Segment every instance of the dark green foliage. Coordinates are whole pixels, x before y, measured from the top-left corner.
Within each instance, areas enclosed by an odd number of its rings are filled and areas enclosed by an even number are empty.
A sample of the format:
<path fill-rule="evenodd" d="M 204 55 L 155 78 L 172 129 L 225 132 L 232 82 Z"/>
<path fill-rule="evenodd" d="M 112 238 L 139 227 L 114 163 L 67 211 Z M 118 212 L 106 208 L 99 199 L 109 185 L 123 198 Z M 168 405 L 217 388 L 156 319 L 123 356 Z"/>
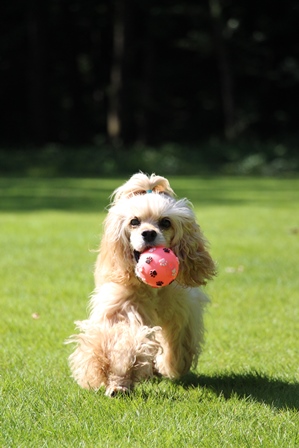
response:
<path fill-rule="evenodd" d="M 5 149 L 0 149 L 0 176 L 24 176 L 37 177 L 44 176 L 49 177 L 66 176 L 93 177 L 119 175 L 129 175 L 140 170 L 149 173 L 156 172 L 164 175 L 183 174 L 195 175 L 207 174 L 278 175 L 293 175 L 299 170 L 299 155 L 295 143 L 279 144 L 274 142 L 262 143 L 253 143 L 245 142 L 237 144 L 216 141 L 196 146 L 186 146 L 168 143 L 157 147 L 152 146 L 136 145 L 128 148 L 109 145 L 74 148 L 60 145 L 48 145 L 41 148 Z"/>
<path fill-rule="evenodd" d="M 132 145 L 137 142 L 156 147 L 172 142 L 193 147 L 205 141 L 211 142 L 213 138 L 233 140 L 273 141 L 280 145 L 298 136 L 299 57 L 297 36 L 299 9 L 295 0 L 274 3 L 242 0 L 238 2 L 220 0 L 175 2 L 106 0 L 28 1 L 15 0 L 11 3 L 5 2 L 1 10 L 0 69 L 0 99 L 2 112 L 0 141 L 1 145 L 35 144 L 39 147 L 52 142 L 68 145 L 98 145 L 108 141 Z M 231 161 L 226 149 L 213 151 L 210 142 L 207 151 L 190 157 L 209 162 L 212 157 L 219 161 Z M 120 124 L 119 131 L 107 131 L 107 123 L 114 112 Z M 100 153 L 110 160 L 117 160 L 118 152 L 111 158 L 111 150 L 101 149 Z M 241 151 L 242 157 L 248 155 L 237 145 L 231 153 Z M 117 37 L 121 43 L 120 48 L 116 48 Z M 250 155 L 261 151 L 250 151 Z M 178 157 L 180 166 L 183 158 Z"/>

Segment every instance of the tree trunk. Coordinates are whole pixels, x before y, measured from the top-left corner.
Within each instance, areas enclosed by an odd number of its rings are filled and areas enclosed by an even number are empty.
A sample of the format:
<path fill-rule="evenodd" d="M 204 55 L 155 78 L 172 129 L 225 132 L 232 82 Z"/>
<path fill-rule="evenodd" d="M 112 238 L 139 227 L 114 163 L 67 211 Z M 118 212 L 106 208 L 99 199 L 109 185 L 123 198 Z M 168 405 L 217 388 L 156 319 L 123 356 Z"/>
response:
<path fill-rule="evenodd" d="M 113 42 L 113 56 L 110 77 L 110 83 L 108 97 L 107 128 L 108 137 L 114 143 L 120 140 L 122 128 L 120 107 L 121 109 L 121 93 L 123 81 L 122 67 L 124 56 L 124 2 L 123 0 L 114 0 L 114 7 Z"/>
<path fill-rule="evenodd" d="M 28 1 L 27 15 L 28 59 L 27 74 L 28 96 L 28 125 L 31 130 L 30 134 L 32 135 L 33 143 L 40 145 L 47 141 L 47 118 L 46 91 L 46 80 L 45 57 L 46 52 L 45 45 L 45 39 L 46 17 L 44 2 L 37 0 Z"/>
<path fill-rule="evenodd" d="M 147 26 L 145 30 L 146 35 L 145 40 L 144 63 L 142 77 L 142 100 L 139 124 L 139 139 L 145 144 L 150 144 L 154 143 L 153 129 L 154 127 L 154 104 L 155 74 L 155 66 L 156 62 L 155 53 L 155 43 L 151 32 L 150 23 L 151 18 L 149 14 Z"/>
<path fill-rule="evenodd" d="M 235 109 L 233 91 L 233 86 L 231 69 L 223 36 L 223 28 L 221 16 L 221 6 L 219 0 L 209 0 L 210 13 L 213 25 L 213 31 L 219 70 L 223 112 L 224 120 L 224 132 L 227 140 L 232 140 L 236 137 L 235 114 Z"/>

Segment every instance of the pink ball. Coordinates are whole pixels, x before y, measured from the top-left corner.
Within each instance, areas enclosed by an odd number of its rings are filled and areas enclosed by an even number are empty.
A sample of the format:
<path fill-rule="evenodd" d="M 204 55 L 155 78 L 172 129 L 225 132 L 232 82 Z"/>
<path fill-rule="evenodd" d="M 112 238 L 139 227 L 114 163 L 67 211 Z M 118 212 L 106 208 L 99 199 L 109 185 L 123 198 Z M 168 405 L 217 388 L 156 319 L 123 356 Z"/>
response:
<path fill-rule="evenodd" d="M 175 254 L 170 249 L 163 247 L 153 247 L 146 250 L 141 254 L 136 267 L 136 275 L 145 283 L 155 288 L 159 288 L 168 285 L 174 281 L 178 274 L 179 265 L 179 261 Z"/>

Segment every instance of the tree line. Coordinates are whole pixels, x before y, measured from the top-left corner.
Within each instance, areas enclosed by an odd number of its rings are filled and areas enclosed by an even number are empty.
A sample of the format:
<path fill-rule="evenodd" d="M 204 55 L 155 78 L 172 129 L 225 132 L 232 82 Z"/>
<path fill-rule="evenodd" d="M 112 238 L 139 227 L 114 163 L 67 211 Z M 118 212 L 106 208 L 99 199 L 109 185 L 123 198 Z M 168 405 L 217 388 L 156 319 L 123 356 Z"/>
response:
<path fill-rule="evenodd" d="M 70 145 L 100 145 L 108 142 L 114 145 L 129 145 L 138 142 L 147 145 L 157 145 L 167 142 L 190 145 L 216 138 L 230 142 L 252 139 L 281 141 L 298 137 L 299 59 L 298 32 L 299 6 L 296 0 L 277 2 L 250 0 L 187 0 L 183 1 L 131 0 L 13 0 L 2 4 L 1 21 L 0 98 L 2 111 L 0 145 L 26 144 L 39 146 L 54 142 Z"/>

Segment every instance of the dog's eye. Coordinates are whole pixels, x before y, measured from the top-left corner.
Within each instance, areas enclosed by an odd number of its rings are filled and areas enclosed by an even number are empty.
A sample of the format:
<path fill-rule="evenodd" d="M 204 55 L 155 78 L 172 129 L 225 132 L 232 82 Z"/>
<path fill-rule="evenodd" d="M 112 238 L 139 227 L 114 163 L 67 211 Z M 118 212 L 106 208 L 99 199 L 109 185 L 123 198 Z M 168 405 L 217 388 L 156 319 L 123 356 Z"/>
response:
<path fill-rule="evenodd" d="M 141 222 L 140 221 L 138 218 L 134 218 L 130 221 L 130 225 L 134 227 L 139 226 Z"/>
<path fill-rule="evenodd" d="M 159 223 L 159 227 L 164 230 L 169 229 L 171 226 L 171 222 L 168 218 L 164 218 L 162 219 L 161 219 Z"/>

